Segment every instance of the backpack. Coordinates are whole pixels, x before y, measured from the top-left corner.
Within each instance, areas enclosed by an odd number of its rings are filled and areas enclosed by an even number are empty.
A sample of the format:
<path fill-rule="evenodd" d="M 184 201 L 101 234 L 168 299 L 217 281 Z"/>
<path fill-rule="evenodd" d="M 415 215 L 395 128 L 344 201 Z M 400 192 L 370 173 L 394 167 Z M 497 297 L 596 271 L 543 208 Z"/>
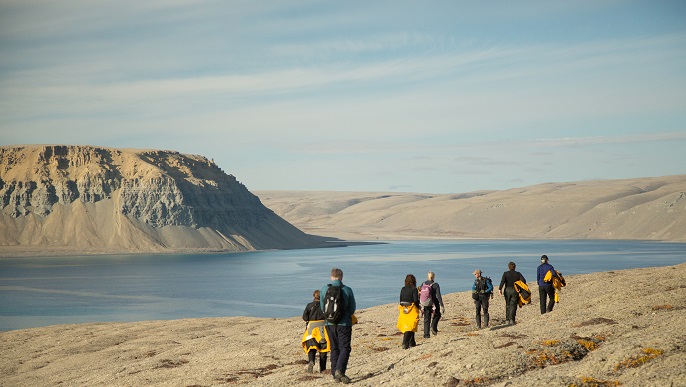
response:
<path fill-rule="evenodd" d="M 420 291 L 420 305 L 423 307 L 431 307 L 433 304 L 433 288 L 432 284 L 428 284 L 425 282 L 421 284 Z"/>
<path fill-rule="evenodd" d="M 327 323 L 334 324 L 338 324 L 343 316 L 345 308 L 341 286 L 334 286 L 328 283 L 328 288 L 325 295 L 324 310 L 324 318 Z"/>
<path fill-rule="evenodd" d="M 490 277 L 482 277 L 486 279 L 485 280 L 486 289 L 483 290 L 485 291 L 487 295 L 491 293 L 492 293 L 493 286 L 492 281 Z M 489 288 L 490 289 L 492 290 L 490 292 L 486 292 Z"/>

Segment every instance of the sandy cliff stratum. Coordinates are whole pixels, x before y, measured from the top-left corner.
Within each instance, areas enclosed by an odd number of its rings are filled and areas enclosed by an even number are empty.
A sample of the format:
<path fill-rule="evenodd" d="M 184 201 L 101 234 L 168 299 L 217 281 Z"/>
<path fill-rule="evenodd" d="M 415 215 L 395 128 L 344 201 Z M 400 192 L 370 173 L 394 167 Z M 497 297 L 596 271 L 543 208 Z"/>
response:
<path fill-rule="evenodd" d="M 322 238 L 305 234 L 269 210 L 233 176 L 225 173 L 213 162 L 202 156 L 188 155 L 172 151 L 120 149 L 85 146 L 0 146 L 0 252 L 8 253 L 43 252 L 79 252 L 96 253 L 119 252 L 236 251 L 311 247 L 323 244 Z"/>

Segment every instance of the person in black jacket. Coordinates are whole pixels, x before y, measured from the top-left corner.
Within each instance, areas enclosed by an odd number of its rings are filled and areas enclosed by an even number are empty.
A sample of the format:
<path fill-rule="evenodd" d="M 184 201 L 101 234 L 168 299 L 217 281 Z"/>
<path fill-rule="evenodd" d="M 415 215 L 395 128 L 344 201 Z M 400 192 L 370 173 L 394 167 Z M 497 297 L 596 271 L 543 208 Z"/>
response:
<path fill-rule="evenodd" d="M 405 306 L 414 305 L 418 313 L 420 309 L 419 296 L 417 287 L 416 278 L 413 274 L 408 274 L 405 279 L 405 286 L 401 288 L 399 301 L 401 306 Z M 417 328 L 415 326 L 414 330 L 405 331 L 403 334 L 402 348 L 405 349 L 416 346 L 415 333 Z"/>
<path fill-rule="evenodd" d="M 520 280 L 526 284 L 526 281 L 521 273 L 515 270 L 516 266 L 515 262 L 508 262 L 508 271 L 504 272 L 500 283 L 499 290 L 500 295 L 503 296 L 503 287 L 505 287 L 504 297 L 506 304 L 506 325 L 514 325 L 518 304 L 518 295 L 514 287 L 514 283 Z"/>
<path fill-rule="evenodd" d="M 324 322 L 325 317 L 323 312 L 320 307 L 320 290 L 315 290 L 313 294 L 313 301 L 306 305 L 303 315 L 303 320 L 307 322 L 306 332 L 304 346 L 307 352 L 308 358 L 307 372 L 313 373 L 316 352 L 319 352 L 320 366 L 320 373 L 326 369 L 327 355 L 329 346 L 326 339 L 327 337 L 325 333 Z M 312 331 L 317 328 L 310 322 L 316 322 L 319 327 L 319 333 L 322 338 L 318 341 L 312 338 Z"/>

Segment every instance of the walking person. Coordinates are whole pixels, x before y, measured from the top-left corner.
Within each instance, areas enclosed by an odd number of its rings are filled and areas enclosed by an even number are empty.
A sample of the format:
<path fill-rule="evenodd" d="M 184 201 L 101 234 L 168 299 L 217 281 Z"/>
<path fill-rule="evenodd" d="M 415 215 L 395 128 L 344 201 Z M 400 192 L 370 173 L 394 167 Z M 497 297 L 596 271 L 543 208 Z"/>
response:
<path fill-rule="evenodd" d="M 542 255 L 540 260 L 541 262 L 537 269 L 537 281 L 539 289 L 540 308 L 541 314 L 544 314 L 552 311 L 555 304 L 555 289 L 553 285 L 553 277 L 558 277 L 557 273 L 553 267 L 553 266 L 548 263 L 549 260 L 547 255 Z M 549 300 L 546 306 L 546 298 Z"/>
<path fill-rule="evenodd" d="M 420 305 L 415 275 L 409 274 L 405 277 L 404 286 L 401 288 L 399 302 L 399 315 L 397 324 L 398 328 L 403 334 L 402 348 L 405 349 L 416 346 L 415 333 L 418 327 Z"/>
<path fill-rule="evenodd" d="M 501 296 L 504 296 L 506 304 L 506 325 L 514 325 L 519 298 L 519 296 L 514 286 L 515 282 L 520 281 L 526 284 L 526 281 L 521 273 L 515 270 L 517 265 L 513 262 L 508 262 L 508 271 L 503 273 L 499 287 L 499 292 Z M 503 287 L 505 288 L 504 293 L 503 292 Z"/>
<path fill-rule="evenodd" d="M 319 353 L 319 372 L 321 373 L 326 369 L 327 355 L 330 350 L 330 344 L 324 321 L 325 317 L 320 307 L 320 290 L 313 291 L 313 301 L 307 304 L 303 313 L 303 319 L 307 324 L 302 340 L 303 349 L 308 354 L 308 359 L 307 372 L 312 373 L 314 368 L 316 354 Z"/>
<path fill-rule="evenodd" d="M 477 269 L 473 273 L 476 277 L 472 289 L 472 297 L 473 297 L 476 309 L 476 323 L 477 329 L 481 329 L 482 325 L 481 311 L 483 310 L 483 320 L 485 328 L 489 327 L 489 301 L 492 297 L 493 287 L 491 279 L 488 277 L 483 277 L 481 270 Z"/>
<path fill-rule="evenodd" d="M 345 384 L 350 383 L 350 378 L 345 375 L 351 351 L 352 327 L 353 324 L 352 317 L 356 309 L 356 304 L 354 295 L 352 289 L 342 283 L 343 275 L 343 270 L 336 268 L 332 268 L 330 275 L 331 283 L 325 286 L 321 289 L 320 293 L 326 296 L 320 299 L 320 308 L 324 312 L 326 324 L 326 328 L 330 341 L 331 353 L 331 373 L 335 382 L 341 382 Z"/>
<path fill-rule="evenodd" d="M 427 281 L 423 282 L 420 288 L 420 302 L 424 317 L 424 338 L 430 338 L 430 333 L 437 336 L 438 330 L 438 323 L 442 316 L 441 309 L 445 314 L 445 309 L 440 289 L 440 285 L 434 281 L 435 277 L 435 273 L 430 270 L 427 274 Z"/>

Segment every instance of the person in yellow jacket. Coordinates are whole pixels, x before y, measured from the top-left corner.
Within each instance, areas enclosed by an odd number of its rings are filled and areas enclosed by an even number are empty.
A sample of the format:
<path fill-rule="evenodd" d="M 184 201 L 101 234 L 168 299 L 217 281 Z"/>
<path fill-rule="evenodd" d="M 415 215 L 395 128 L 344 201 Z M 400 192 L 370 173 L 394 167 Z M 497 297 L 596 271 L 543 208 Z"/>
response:
<path fill-rule="evenodd" d="M 306 370 L 311 373 L 314 372 L 315 358 L 316 354 L 319 353 L 319 369 L 320 373 L 326 369 L 327 355 L 330 350 L 330 342 L 327 331 L 325 328 L 324 314 L 320 307 L 320 290 L 313 291 L 313 301 L 306 306 L 302 316 L 304 321 L 307 323 L 305 331 L 302 338 L 302 343 L 303 349 L 308 356 L 308 364 Z"/>
<path fill-rule="evenodd" d="M 402 349 L 406 349 L 416 346 L 415 336 L 418 326 L 420 305 L 416 279 L 415 275 L 408 274 L 405 279 L 405 286 L 401 288 L 398 308 L 399 314 L 397 325 L 398 329 L 403 333 Z"/>

